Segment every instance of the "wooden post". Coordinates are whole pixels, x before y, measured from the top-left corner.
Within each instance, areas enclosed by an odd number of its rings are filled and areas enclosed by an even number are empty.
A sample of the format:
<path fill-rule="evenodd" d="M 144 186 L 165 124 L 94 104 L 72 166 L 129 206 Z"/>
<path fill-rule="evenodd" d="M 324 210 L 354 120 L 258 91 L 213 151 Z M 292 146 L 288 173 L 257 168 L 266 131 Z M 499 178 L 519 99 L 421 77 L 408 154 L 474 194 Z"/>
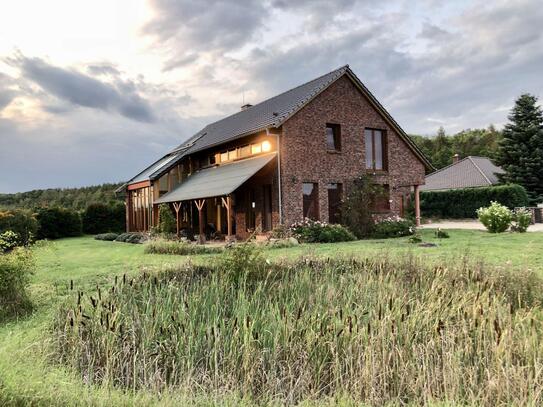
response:
<path fill-rule="evenodd" d="M 232 225 L 231 202 L 231 198 L 232 197 L 228 196 L 226 198 L 222 197 L 222 201 L 225 206 L 227 210 L 227 240 L 231 240 L 232 238 Z"/>
<path fill-rule="evenodd" d="M 216 220 L 217 225 L 216 230 L 217 228 L 217 232 L 222 233 L 222 229 L 221 210 L 221 203 L 219 203 L 216 205 L 216 209 L 217 215 L 216 213 L 217 222 Z"/>
<path fill-rule="evenodd" d="M 199 213 L 199 243 L 204 245 L 205 241 L 205 237 L 203 221 L 203 210 L 202 212 L 205 203 L 205 199 L 201 199 L 199 200 L 195 200 L 195 203 Z"/>
<path fill-rule="evenodd" d="M 173 205 L 174 209 L 176 213 L 176 225 L 177 237 L 181 236 L 180 235 L 180 228 L 179 215 L 179 211 L 181 207 L 181 202 L 174 202 Z"/>
<path fill-rule="evenodd" d="M 416 226 L 420 228 L 421 222 L 420 203 L 420 187 L 419 185 L 415 185 L 415 206 Z"/>

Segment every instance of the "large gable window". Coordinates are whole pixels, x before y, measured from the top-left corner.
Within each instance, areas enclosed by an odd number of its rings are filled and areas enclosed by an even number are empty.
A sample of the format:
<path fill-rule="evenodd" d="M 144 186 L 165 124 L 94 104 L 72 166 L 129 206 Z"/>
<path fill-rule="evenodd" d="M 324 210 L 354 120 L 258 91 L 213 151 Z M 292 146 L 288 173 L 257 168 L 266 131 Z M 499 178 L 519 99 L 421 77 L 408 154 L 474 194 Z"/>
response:
<path fill-rule="evenodd" d="M 387 154 L 386 149 L 386 135 L 385 131 L 377 129 L 365 129 L 365 147 L 366 165 L 366 169 L 371 170 L 386 170 L 386 158 Z"/>
<path fill-rule="evenodd" d="M 326 135 L 327 151 L 341 151 L 341 141 L 340 124 L 332 124 L 328 123 L 326 126 Z"/>

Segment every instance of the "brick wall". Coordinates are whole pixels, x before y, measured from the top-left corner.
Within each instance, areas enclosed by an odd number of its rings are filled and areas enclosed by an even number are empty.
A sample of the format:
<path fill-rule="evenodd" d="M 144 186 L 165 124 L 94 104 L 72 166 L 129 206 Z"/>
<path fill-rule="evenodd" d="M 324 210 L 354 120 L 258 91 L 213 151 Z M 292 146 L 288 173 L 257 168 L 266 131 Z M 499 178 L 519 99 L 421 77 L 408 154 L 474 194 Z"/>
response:
<path fill-rule="evenodd" d="M 328 221 L 328 198 L 326 186 L 329 183 L 344 183 L 344 192 L 350 181 L 363 173 L 365 169 L 364 129 L 368 127 L 386 130 L 388 146 L 388 173 L 375 176 L 376 182 L 390 185 L 391 211 L 399 215 L 403 194 L 406 203 L 412 185 L 424 183 L 425 168 L 423 164 L 400 137 L 394 131 L 348 78 L 344 76 L 338 80 L 297 113 L 282 126 L 281 144 L 281 169 L 283 200 L 283 223 L 287 225 L 303 218 L 302 182 L 317 182 L 319 187 L 319 211 L 321 220 Z M 326 123 L 338 123 L 341 127 L 341 152 L 336 153 L 327 152 L 325 132 Z"/>

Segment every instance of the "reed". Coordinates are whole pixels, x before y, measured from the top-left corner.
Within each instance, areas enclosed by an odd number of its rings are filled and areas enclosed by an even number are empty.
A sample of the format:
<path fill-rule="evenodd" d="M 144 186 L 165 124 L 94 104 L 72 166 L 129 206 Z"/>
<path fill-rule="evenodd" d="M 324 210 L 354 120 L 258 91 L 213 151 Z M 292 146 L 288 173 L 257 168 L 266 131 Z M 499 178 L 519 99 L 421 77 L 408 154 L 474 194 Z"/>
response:
<path fill-rule="evenodd" d="M 144 252 L 147 254 L 158 254 L 181 255 L 217 254 L 224 250 L 222 246 L 199 245 L 194 243 L 178 241 L 157 240 L 153 240 L 146 243 Z"/>
<path fill-rule="evenodd" d="M 152 275 L 144 274 L 134 280 L 125 277 L 117 279 L 106 292 L 74 292 L 74 299 L 60 310 L 54 326 L 58 360 L 77 369 L 87 382 L 110 384 L 128 389 L 180 390 L 190 394 L 232 394 L 266 403 L 271 402 L 291 404 L 346 395 L 356 405 L 447 403 L 487 405 L 542 405 L 543 399 L 542 282 L 529 273 L 509 274 L 464 262 L 439 267 L 429 266 L 414 258 L 399 259 L 377 258 L 369 260 L 300 258 L 296 261 L 270 264 L 257 255 L 245 256 L 236 267 L 234 254 L 226 253 L 207 267 L 186 266 Z"/>

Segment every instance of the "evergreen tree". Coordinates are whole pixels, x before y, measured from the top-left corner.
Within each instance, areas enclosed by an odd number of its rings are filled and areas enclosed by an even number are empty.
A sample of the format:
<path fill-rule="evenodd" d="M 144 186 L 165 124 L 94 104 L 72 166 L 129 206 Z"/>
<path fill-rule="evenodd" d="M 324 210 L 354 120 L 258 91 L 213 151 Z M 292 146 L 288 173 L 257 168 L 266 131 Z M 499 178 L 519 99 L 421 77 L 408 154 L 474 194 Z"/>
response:
<path fill-rule="evenodd" d="M 543 202 L 543 114 L 541 107 L 537 105 L 537 98 L 529 94 L 523 94 L 517 100 L 508 118 L 510 122 L 505 127 L 503 131 L 503 137 L 500 143 L 498 158 L 498 162 L 506 173 L 501 176 L 502 182 L 515 183 L 524 186 L 528 193 L 532 204 Z"/>

